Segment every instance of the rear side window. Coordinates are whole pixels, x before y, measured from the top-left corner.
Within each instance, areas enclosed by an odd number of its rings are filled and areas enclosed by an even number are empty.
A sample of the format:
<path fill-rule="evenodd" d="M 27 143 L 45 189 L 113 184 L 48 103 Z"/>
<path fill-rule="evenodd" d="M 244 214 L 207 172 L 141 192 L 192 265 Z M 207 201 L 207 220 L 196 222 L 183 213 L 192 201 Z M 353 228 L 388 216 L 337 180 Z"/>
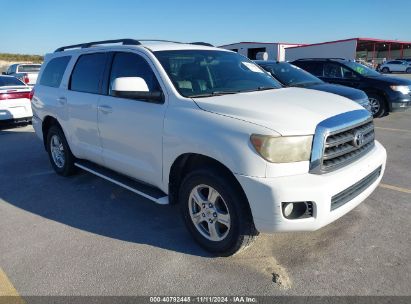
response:
<path fill-rule="evenodd" d="M 58 57 L 50 60 L 47 64 L 43 72 L 39 83 L 42 85 L 56 88 L 60 86 L 61 81 L 67 66 L 69 62 L 71 57 L 69 56 L 64 56 L 62 57 Z"/>
<path fill-rule="evenodd" d="M 298 61 L 292 64 L 299 66 L 297 67 L 299 67 L 316 76 L 322 77 L 323 75 L 323 70 L 324 64 L 321 62 L 314 62 L 302 61 L 298 62 Z"/>
<path fill-rule="evenodd" d="M 94 53 L 80 56 L 75 66 L 71 76 L 70 90 L 81 92 L 97 94 L 100 92 L 100 84 L 102 80 L 106 62 L 107 53 Z"/>

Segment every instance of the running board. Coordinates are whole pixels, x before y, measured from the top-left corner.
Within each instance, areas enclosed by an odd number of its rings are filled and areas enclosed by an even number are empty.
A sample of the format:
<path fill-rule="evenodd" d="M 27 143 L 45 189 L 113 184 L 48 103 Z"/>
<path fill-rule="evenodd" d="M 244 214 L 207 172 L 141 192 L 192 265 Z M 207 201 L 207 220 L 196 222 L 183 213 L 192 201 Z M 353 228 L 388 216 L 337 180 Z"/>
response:
<path fill-rule="evenodd" d="M 129 190 L 154 202 L 160 204 L 165 205 L 169 203 L 167 195 L 161 190 L 155 187 L 139 181 L 133 179 L 109 169 L 88 161 L 84 160 L 77 160 L 74 165 L 95 175 L 100 177 L 124 188 Z"/>

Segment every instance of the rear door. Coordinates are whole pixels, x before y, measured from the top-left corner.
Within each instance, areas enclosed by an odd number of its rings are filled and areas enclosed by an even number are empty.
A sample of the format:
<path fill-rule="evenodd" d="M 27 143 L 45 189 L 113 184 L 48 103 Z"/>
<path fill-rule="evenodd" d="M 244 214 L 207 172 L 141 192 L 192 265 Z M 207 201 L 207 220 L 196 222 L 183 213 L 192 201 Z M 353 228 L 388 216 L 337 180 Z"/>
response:
<path fill-rule="evenodd" d="M 163 123 L 167 105 L 167 100 L 161 104 L 148 101 L 122 98 L 112 96 L 111 86 L 115 78 L 124 77 L 140 77 L 145 80 L 150 91 L 165 91 L 160 85 L 158 79 L 161 79 L 154 72 L 152 64 L 144 55 L 131 52 L 115 52 L 113 56 L 111 70 L 107 78 L 107 96 L 102 96 L 99 102 L 98 123 L 105 165 L 109 168 L 153 185 L 159 186 L 162 179 L 162 145 Z"/>
<path fill-rule="evenodd" d="M 98 131 L 97 120 L 97 107 L 101 92 L 102 81 L 108 55 L 103 51 L 98 53 L 93 53 L 80 55 L 73 69 L 70 77 L 68 90 L 58 98 L 59 103 L 63 104 L 67 104 L 68 118 L 67 124 L 69 129 L 70 140 L 73 146 L 72 149 L 76 150 L 77 157 L 89 160 L 99 164 L 103 164 L 102 154 Z"/>

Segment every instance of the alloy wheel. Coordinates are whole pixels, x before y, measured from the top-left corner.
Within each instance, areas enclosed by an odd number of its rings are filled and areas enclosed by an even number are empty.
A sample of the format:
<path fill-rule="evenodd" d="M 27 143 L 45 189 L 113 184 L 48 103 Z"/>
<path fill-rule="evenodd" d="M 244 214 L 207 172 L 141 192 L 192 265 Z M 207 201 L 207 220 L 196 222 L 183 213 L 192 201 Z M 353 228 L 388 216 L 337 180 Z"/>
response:
<path fill-rule="evenodd" d="M 64 147 L 62 141 L 58 135 L 54 135 L 51 137 L 50 144 L 50 150 L 52 157 L 53 160 L 56 166 L 60 169 L 64 167 L 65 163 L 65 158 Z"/>
<path fill-rule="evenodd" d="M 194 225 L 201 235 L 207 239 L 213 241 L 221 241 L 226 238 L 230 230 L 231 220 L 229 210 L 223 198 L 217 190 L 210 186 L 202 184 L 193 188 L 190 194 L 188 204 L 190 217 Z"/>

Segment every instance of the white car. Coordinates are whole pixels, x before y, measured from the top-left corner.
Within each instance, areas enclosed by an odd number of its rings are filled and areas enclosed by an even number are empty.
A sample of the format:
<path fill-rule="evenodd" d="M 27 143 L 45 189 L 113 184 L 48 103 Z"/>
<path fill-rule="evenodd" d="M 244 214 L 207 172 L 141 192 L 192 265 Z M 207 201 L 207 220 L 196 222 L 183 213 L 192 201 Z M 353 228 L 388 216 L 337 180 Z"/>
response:
<path fill-rule="evenodd" d="M 0 75 L 0 122 L 6 123 L 13 122 L 30 122 L 32 117 L 32 111 L 30 101 L 31 88 L 26 85 L 18 79 L 12 76 L 8 76 Z"/>
<path fill-rule="evenodd" d="M 34 86 L 37 80 L 39 71 L 40 71 L 41 65 L 42 64 L 14 64 L 10 65 L 6 72 L 2 74 L 7 75 L 14 76 L 22 81 L 26 84 L 30 86 Z"/>
<path fill-rule="evenodd" d="M 46 55 L 32 101 L 34 114 L 33 125 L 38 136 L 43 142 L 54 170 L 63 177 L 72 174 L 77 166 L 137 193 L 159 204 L 178 204 L 187 227 L 201 246 L 219 255 L 230 255 L 245 247 L 259 232 L 270 233 L 282 231 L 312 231 L 327 225 L 353 209 L 371 194 L 383 176 L 386 160 L 386 150 L 374 138 L 373 120 L 369 112 L 356 103 L 343 97 L 328 93 L 300 88 L 283 88 L 270 76 L 248 59 L 234 52 L 198 44 L 146 41 L 124 39 L 89 43 L 59 48 L 53 53 Z"/>
<path fill-rule="evenodd" d="M 380 66 L 379 70 L 383 73 L 400 72 L 411 73 L 411 63 L 404 60 L 405 61 L 399 60 L 391 60 L 393 61 L 388 61 L 384 63 Z"/>

